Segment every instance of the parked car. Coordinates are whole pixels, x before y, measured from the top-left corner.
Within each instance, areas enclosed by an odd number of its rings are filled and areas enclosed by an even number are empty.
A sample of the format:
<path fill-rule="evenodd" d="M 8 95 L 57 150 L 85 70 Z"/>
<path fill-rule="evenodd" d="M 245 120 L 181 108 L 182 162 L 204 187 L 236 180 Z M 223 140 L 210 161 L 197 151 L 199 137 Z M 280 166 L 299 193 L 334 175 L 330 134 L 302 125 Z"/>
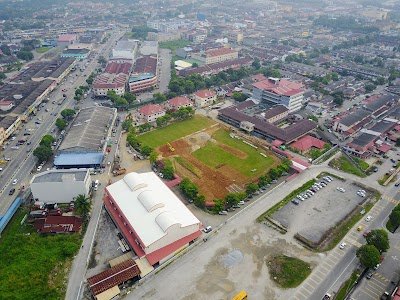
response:
<path fill-rule="evenodd" d="M 340 249 L 344 249 L 346 247 L 346 243 L 342 242 L 344 243 L 341 243 L 339 247 Z"/>
<path fill-rule="evenodd" d="M 212 227 L 210 226 L 206 226 L 208 227 L 203 228 L 203 232 L 206 233 L 208 233 L 212 231 Z"/>
<path fill-rule="evenodd" d="M 16 185 L 18 183 L 18 179 L 14 179 L 12 183 L 14 185 Z"/>
<path fill-rule="evenodd" d="M 15 188 L 14 188 L 10 190 L 9 193 L 10 196 L 14 194 L 15 192 Z"/>
<path fill-rule="evenodd" d="M 292 203 L 296 205 L 299 205 L 299 202 L 295 199 L 294 199 L 290 201 L 292 202 Z"/>
<path fill-rule="evenodd" d="M 238 201 L 238 205 L 244 205 L 246 203 L 244 201 L 240 201 L 239 203 Z"/>
<path fill-rule="evenodd" d="M 369 222 L 372 218 L 371 216 L 367 216 L 365 220 L 365 221 Z"/>
<path fill-rule="evenodd" d="M 221 211 L 217 214 L 222 215 L 226 215 L 229 213 L 226 211 Z"/>
<path fill-rule="evenodd" d="M 340 187 L 339 187 L 337 187 L 337 190 L 343 193 L 346 191 L 342 188 Z"/>
<path fill-rule="evenodd" d="M 366 279 L 371 279 L 373 275 L 373 272 L 368 272 L 367 276 L 366 274 Z"/>

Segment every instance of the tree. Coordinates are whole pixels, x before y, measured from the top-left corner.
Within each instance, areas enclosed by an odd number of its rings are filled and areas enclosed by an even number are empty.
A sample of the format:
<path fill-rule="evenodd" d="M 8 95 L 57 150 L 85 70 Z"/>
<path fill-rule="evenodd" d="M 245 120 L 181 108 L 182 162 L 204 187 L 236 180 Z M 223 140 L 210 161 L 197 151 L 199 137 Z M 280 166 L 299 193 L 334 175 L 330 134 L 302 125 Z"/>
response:
<path fill-rule="evenodd" d="M 313 121 L 317 123 L 318 123 L 318 119 L 315 115 L 312 115 L 308 116 L 308 119 Z"/>
<path fill-rule="evenodd" d="M 232 98 L 236 101 L 241 102 L 245 101 L 245 100 L 250 97 L 249 96 L 245 94 L 238 92 L 233 92 L 232 94 Z"/>
<path fill-rule="evenodd" d="M 161 92 L 157 92 L 153 94 L 153 99 L 155 103 L 161 103 L 166 101 L 167 99 L 167 97 L 163 94 L 159 93 Z"/>
<path fill-rule="evenodd" d="M 67 119 L 67 121 L 72 119 L 76 113 L 77 112 L 73 109 L 63 109 L 65 110 L 61 111 L 61 115 L 66 121 Z"/>
<path fill-rule="evenodd" d="M 181 182 L 179 186 L 186 197 L 191 200 L 195 200 L 198 196 L 198 191 L 199 193 L 197 186 L 188 178 L 184 178 Z"/>
<path fill-rule="evenodd" d="M 28 61 L 32 60 L 34 56 L 33 55 L 30 51 L 18 51 L 16 55 L 18 59 L 19 59 L 23 60 Z"/>
<path fill-rule="evenodd" d="M 0 81 L 6 79 L 7 77 L 4 72 L 0 72 Z"/>
<path fill-rule="evenodd" d="M 268 172 L 268 174 L 271 179 L 271 180 L 275 180 L 279 178 L 280 175 L 278 170 L 274 168 L 271 168 Z"/>
<path fill-rule="evenodd" d="M 259 186 L 255 183 L 251 183 L 247 185 L 246 190 L 247 195 L 250 195 L 256 192 L 259 188 Z"/>
<path fill-rule="evenodd" d="M 334 81 L 338 81 L 339 80 L 339 76 L 338 73 L 334 72 L 332 72 L 331 75 L 332 80 Z"/>
<path fill-rule="evenodd" d="M 133 122 L 131 118 L 127 118 L 122 122 L 121 126 L 123 130 L 124 129 L 126 131 L 128 131 L 131 127 L 133 124 Z"/>
<path fill-rule="evenodd" d="M 74 210 L 84 219 L 82 220 L 86 220 L 89 213 L 91 209 L 92 205 L 92 201 L 87 197 L 83 194 L 80 194 L 74 198 Z"/>
<path fill-rule="evenodd" d="M 75 90 L 75 95 L 78 96 L 82 96 L 84 93 L 82 89 L 78 88 Z"/>
<path fill-rule="evenodd" d="M 162 175 L 163 173 L 163 178 L 171 180 L 174 179 L 174 169 L 172 165 L 165 165 L 165 166 L 161 171 Z"/>
<path fill-rule="evenodd" d="M 115 100 L 119 97 L 118 96 L 115 91 L 110 90 L 112 91 L 107 91 L 107 96 L 114 104 Z"/>
<path fill-rule="evenodd" d="M 65 129 L 65 128 L 67 125 L 66 121 L 60 118 L 57 118 L 56 123 L 55 123 L 57 128 L 61 131 L 64 129 Z"/>
<path fill-rule="evenodd" d="M 258 185 L 262 187 L 263 186 L 267 185 L 270 181 L 270 179 L 268 175 L 266 174 L 265 174 L 261 176 L 260 177 L 258 181 Z"/>
<path fill-rule="evenodd" d="M 389 239 L 387 231 L 383 229 L 374 229 L 376 230 L 372 230 L 367 234 L 366 238 L 367 244 L 372 245 L 376 247 L 380 253 L 385 252 L 390 248 Z"/>
<path fill-rule="evenodd" d="M 238 193 L 228 193 L 225 197 L 225 199 L 227 206 L 231 207 L 238 204 L 241 201 L 239 196 Z"/>
<path fill-rule="evenodd" d="M 200 66 L 196 63 L 193 63 L 192 66 L 192 68 L 197 68 Z"/>
<path fill-rule="evenodd" d="M 154 149 L 149 146 L 145 145 L 143 145 L 142 147 L 141 145 L 140 151 L 142 155 L 147 157 L 148 156 L 149 156 Z"/>
<path fill-rule="evenodd" d="M 134 94 L 130 93 L 125 93 L 123 96 L 124 99 L 130 104 L 131 104 L 136 100 L 136 96 Z"/>
<path fill-rule="evenodd" d="M 400 138 L 397 138 L 396 141 L 396 146 L 400 146 Z"/>
<path fill-rule="evenodd" d="M 48 135 L 44 135 L 41 140 L 39 144 L 44 146 L 51 147 L 52 143 L 56 140 L 55 139 L 52 135 L 46 134 Z"/>
<path fill-rule="evenodd" d="M 158 160 L 158 156 L 159 156 L 157 152 L 153 150 L 150 154 L 149 156 L 149 160 L 151 164 L 153 164 Z"/>
<path fill-rule="evenodd" d="M 201 194 L 197 196 L 194 200 L 195 207 L 196 206 L 200 208 L 203 209 L 205 208 L 206 200 L 205 196 Z"/>
<path fill-rule="evenodd" d="M 212 209 L 213 211 L 218 213 L 219 212 L 224 210 L 225 206 L 224 200 L 220 199 L 214 199 L 214 207 Z"/>
<path fill-rule="evenodd" d="M 398 228 L 396 227 L 400 226 L 400 210 L 393 210 L 389 216 L 389 219 L 394 228 Z"/>
<path fill-rule="evenodd" d="M 376 89 L 376 85 L 375 85 L 371 83 L 369 85 L 368 83 L 365 87 L 365 91 L 368 93 L 369 93 L 375 90 Z"/>
<path fill-rule="evenodd" d="M 386 82 L 385 78 L 383 77 L 377 77 L 375 81 L 377 85 L 384 85 Z"/>
<path fill-rule="evenodd" d="M 104 66 L 107 62 L 107 60 L 103 57 L 105 56 L 99 56 L 98 61 L 98 63 Z"/>
<path fill-rule="evenodd" d="M 372 245 L 364 245 L 357 249 L 356 254 L 360 261 L 360 262 L 363 266 L 371 268 L 376 266 L 380 261 L 380 253 L 376 247 Z"/>
<path fill-rule="evenodd" d="M 256 57 L 253 61 L 252 66 L 257 70 L 259 70 L 261 68 L 261 64 L 259 58 Z"/>
<path fill-rule="evenodd" d="M 114 102 L 115 107 L 120 108 L 127 108 L 129 105 L 128 101 L 125 98 L 121 97 L 116 97 L 113 102 Z"/>
<path fill-rule="evenodd" d="M 10 47 L 4 44 L 0 46 L 0 50 L 4 53 L 3 54 L 8 56 L 12 54 L 11 53 Z"/>
<path fill-rule="evenodd" d="M 39 145 L 33 152 L 33 155 L 37 157 L 40 162 L 47 161 L 52 155 L 53 154 L 51 148 L 47 146 L 43 145 Z"/>

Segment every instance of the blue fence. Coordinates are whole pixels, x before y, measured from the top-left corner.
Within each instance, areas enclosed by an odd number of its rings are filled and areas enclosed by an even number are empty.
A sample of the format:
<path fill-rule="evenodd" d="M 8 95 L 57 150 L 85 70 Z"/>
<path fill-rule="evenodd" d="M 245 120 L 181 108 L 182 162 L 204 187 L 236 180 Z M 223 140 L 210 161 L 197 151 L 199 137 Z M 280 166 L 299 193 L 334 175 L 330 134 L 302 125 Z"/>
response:
<path fill-rule="evenodd" d="M 14 215 L 17 210 L 23 201 L 23 198 L 21 197 L 17 197 L 12 204 L 5 214 L 2 216 L 0 216 L 0 234 L 1 234 L 11 219 Z"/>

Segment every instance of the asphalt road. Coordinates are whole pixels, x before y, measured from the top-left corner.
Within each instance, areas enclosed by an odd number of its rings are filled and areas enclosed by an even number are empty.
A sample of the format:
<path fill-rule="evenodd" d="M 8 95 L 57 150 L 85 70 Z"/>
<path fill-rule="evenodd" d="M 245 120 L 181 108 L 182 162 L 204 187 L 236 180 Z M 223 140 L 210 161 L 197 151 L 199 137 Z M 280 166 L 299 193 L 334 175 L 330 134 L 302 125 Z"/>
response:
<path fill-rule="evenodd" d="M 17 192 L 24 187 L 23 185 L 27 186 L 32 176 L 30 172 L 37 169 L 35 167 L 38 160 L 33 155 L 32 151 L 28 151 L 36 148 L 43 135 L 49 133 L 54 126 L 57 115 L 65 108 L 73 108 L 77 102 L 74 99 L 74 88 L 86 84 L 85 80 L 97 66 L 97 60 L 95 57 L 86 68 L 84 72 L 76 71 L 70 74 L 66 79 L 64 83 L 59 85 L 55 90 L 50 93 L 50 100 L 46 106 L 37 113 L 37 116 L 28 121 L 28 123 L 24 124 L 16 135 L 16 139 L 9 144 L 5 150 L 1 153 L 1 158 L 11 158 L 9 163 L 2 165 L 3 169 L 0 174 L 0 215 L 4 215 L 14 200 Z M 112 47 L 117 37 L 116 35 L 114 38 L 109 40 L 107 44 L 100 44 L 96 51 L 102 53 L 108 53 Z M 17 141 L 23 139 L 29 141 L 30 145 L 25 144 L 20 146 L 18 150 L 13 150 L 9 147 L 16 145 Z M 62 98 L 63 93 L 68 94 L 66 99 L 62 105 L 57 105 L 58 101 Z M 24 136 L 25 129 L 32 129 L 30 136 Z M 14 195 L 9 196 L 9 192 L 13 187 L 17 190 Z M 40 125 L 34 124 L 38 117 L 42 120 Z M 16 185 L 11 184 L 14 179 L 19 180 Z M 44 169 L 52 166 L 46 165 Z M 51 104 L 54 99 L 56 104 Z M 65 93 L 62 89 L 68 89 Z M 49 112 L 44 111 L 47 108 Z"/>

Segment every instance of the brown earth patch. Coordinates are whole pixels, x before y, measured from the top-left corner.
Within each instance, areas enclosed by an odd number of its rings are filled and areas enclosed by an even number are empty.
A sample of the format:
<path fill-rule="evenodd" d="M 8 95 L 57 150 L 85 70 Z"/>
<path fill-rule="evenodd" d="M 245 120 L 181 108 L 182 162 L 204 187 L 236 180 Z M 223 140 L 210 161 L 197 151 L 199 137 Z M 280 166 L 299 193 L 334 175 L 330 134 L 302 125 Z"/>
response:
<path fill-rule="evenodd" d="M 246 159 L 248 156 L 247 154 L 239 150 L 225 144 L 218 142 L 216 142 L 217 145 L 225 151 L 237 157 L 242 159 Z"/>
<path fill-rule="evenodd" d="M 181 139 L 170 143 L 171 145 L 175 150 L 173 152 L 169 150 L 169 146 L 168 145 L 164 145 L 159 147 L 158 150 L 164 158 L 176 155 L 182 155 L 191 151 L 191 147 L 189 143 L 183 139 Z"/>

